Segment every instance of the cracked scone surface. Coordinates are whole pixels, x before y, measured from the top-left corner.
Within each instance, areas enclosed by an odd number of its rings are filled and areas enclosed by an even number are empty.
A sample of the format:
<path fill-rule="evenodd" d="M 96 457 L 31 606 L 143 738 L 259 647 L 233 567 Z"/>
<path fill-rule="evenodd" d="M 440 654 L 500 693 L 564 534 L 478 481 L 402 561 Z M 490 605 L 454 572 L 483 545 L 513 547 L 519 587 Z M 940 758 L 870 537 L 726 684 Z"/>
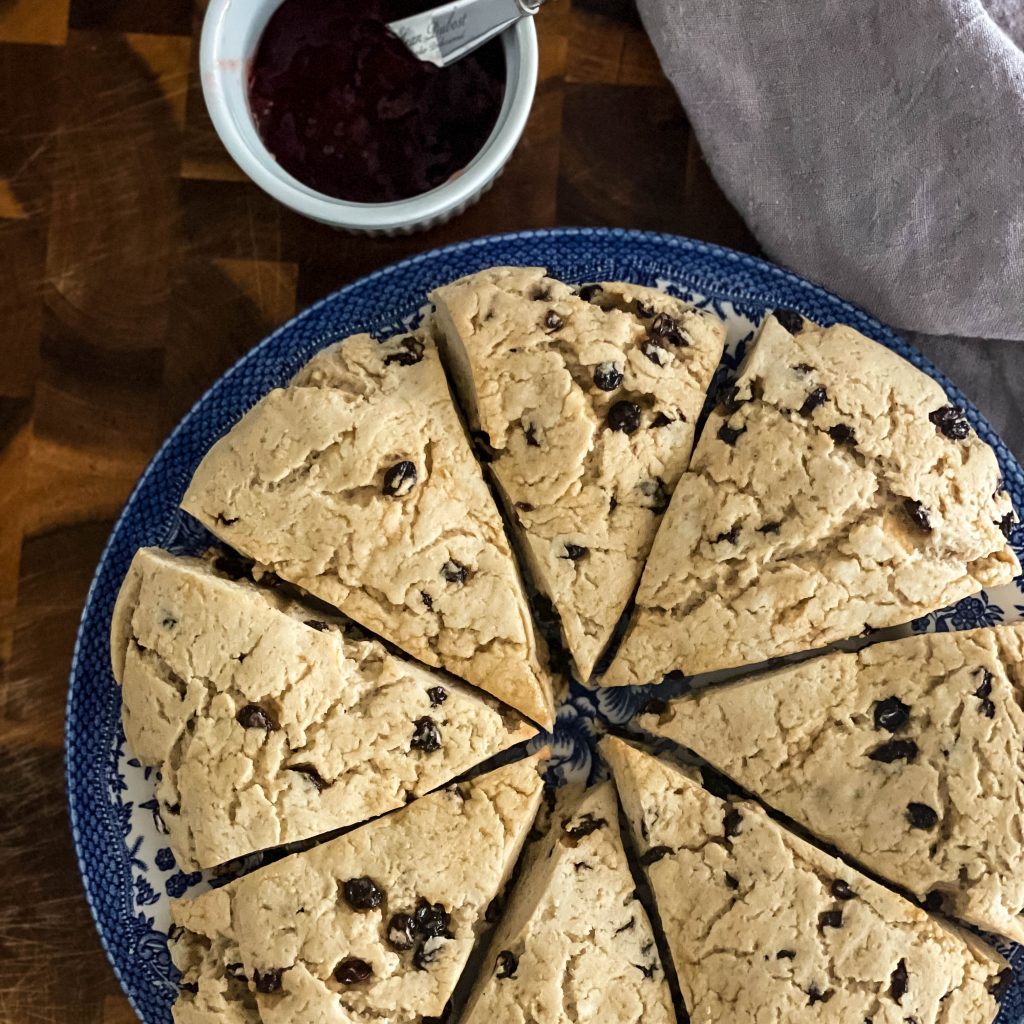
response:
<path fill-rule="evenodd" d="M 998 986 L 1006 962 L 974 937 L 939 922 L 914 905 L 787 832 L 751 803 L 720 801 L 681 772 L 615 739 L 602 741 L 653 890 L 692 1024 L 792 1024 L 802 1022 L 897 1024 L 990 1024 L 999 1007 L 990 990 Z"/>
<path fill-rule="evenodd" d="M 192 900 L 172 904 L 172 918 L 178 932 L 171 946 L 174 962 L 182 972 L 182 988 L 173 1010 L 175 1024 L 304 1024 L 326 1022 L 341 1024 L 386 1020 L 399 1024 L 418 1024 L 424 1016 L 441 1016 L 481 927 L 485 910 L 507 878 L 538 810 L 542 788 L 536 757 L 506 766 L 478 779 L 425 796 L 405 808 L 304 853 L 296 854 Z"/>
<path fill-rule="evenodd" d="M 474 457 L 452 401 L 434 343 L 424 335 L 399 336 L 382 343 L 360 334 L 319 352 L 287 388 L 272 391 L 212 448 L 199 466 L 181 506 L 229 544 L 373 630 L 428 665 L 445 668 L 498 697 L 543 725 L 553 722 L 551 686 L 539 664 L 536 641 L 521 582 L 499 514 Z"/>
<path fill-rule="evenodd" d="M 727 391 L 709 418 L 656 539 L 639 588 L 635 614 L 624 641 L 603 682 L 607 685 L 655 682 L 674 669 L 690 674 L 754 663 L 906 621 L 987 587 L 1009 582 L 1021 569 L 1006 538 L 1015 520 L 993 450 L 979 439 L 939 385 L 894 353 L 842 324 L 823 329 L 805 320 L 794 335 L 769 314 L 733 388 Z"/>
<path fill-rule="evenodd" d="M 432 292 L 447 362 L 473 430 L 485 434 L 491 472 L 503 495 L 509 520 L 518 529 L 535 583 L 554 604 L 580 679 L 586 682 L 635 589 L 666 506 L 691 454 L 696 423 L 723 348 L 725 327 L 715 316 L 653 289 L 619 283 L 587 286 L 583 293 L 547 276 L 543 269 L 506 267 L 487 270 Z"/>
<path fill-rule="evenodd" d="M 474 990 L 460 1019 L 463 1024 L 578 1024 L 607 1021 L 619 1024 L 675 1024 L 670 994 L 647 915 L 639 901 L 619 834 L 617 801 L 612 783 L 604 783 L 582 794 L 576 793 L 562 800 L 553 815 L 549 834 L 524 856 L 528 859 L 493 939 Z"/>
<path fill-rule="evenodd" d="M 209 867 L 256 851 L 354 824 L 398 807 L 536 732 L 520 718 L 456 680 L 393 656 L 377 641 L 347 637 L 342 619 L 326 619 L 267 588 L 222 577 L 203 559 L 176 557 L 151 547 L 136 553 L 115 607 L 111 645 L 115 676 L 122 687 L 124 729 L 131 751 L 160 770 L 157 794 L 170 843 L 182 868 Z"/>
<path fill-rule="evenodd" d="M 871 646 L 858 653 L 837 653 L 675 701 L 664 715 L 641 718 L 644 728 L 688 746 L 754 794 L 869 868 L 923 899 L 931 894 L 947 912 L 1022 943 L 1024 936 L 1024 756 L 1024 624 L 963 632 L 922 635 Z"/>

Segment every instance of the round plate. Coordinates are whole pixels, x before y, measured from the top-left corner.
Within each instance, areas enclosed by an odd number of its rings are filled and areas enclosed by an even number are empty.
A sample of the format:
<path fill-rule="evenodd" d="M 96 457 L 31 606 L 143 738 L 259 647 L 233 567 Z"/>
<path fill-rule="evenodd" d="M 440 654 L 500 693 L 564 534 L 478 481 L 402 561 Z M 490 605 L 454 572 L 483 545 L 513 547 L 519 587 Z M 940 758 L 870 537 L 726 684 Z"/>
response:
<path fill-rule="evenodd" d="M 859 309 L 779 267 L 726 249 L 672 236 L 604 229 L 561 229 L 510 234 L 471 241 L 421 255 L 366 277 L 313 306 L 248 353 L 207 392 L 171 435 L 142 476 L 113 531 L 88 595 L 72 663 L 66 724 L 66 769 L 72 830 L 86 895 L 104 946 L 127 995 L 145 1024 L 168 1024 L 177 985 L 166 942 L 170 900 L 218 882 L 177 868 L 162 831 L 151 774 L 126 752 L 120 722 L 120 693 L 110 671 L 108 630 L 114 599 L 135 550 L 152 544 L 183 553 L 199 553 L 212 540 L 177 504 L 203 455 L 267 390 L 284 384 L 321 347 L 359 331 L 384 336 L 404 330 L 419 317 L 429 289 L 495 264 L 542 265 L 565 281 L 622 280 L 659 287 L 717 312 L 729 325 L 729 345 L 718 376 L 734 372 L 754 326 L 767 308 L 790 307 L 821 323 L 845 322 L 904 356 L 945 388 L 952 402 L 963 407 L 975 429 L 994 448 L 1018 513 L 1024 509 L 1024 471 L 977 410 L 929 363 L 892 332 Z M 588 691 L 577 686 L 559 712 L 553 742 L 557 778 L 592 779 L 598 770 L 593 743 L 601 719 L 620 725 L 628 723 L 649 693 L 649 688 Z M 916 631 L 962 629 L 1024 617 L 1024 585 L 1019 583 L 970 598 L 907 626 Z M 998 1024 L 1024 1024 L 1024 977 L 1007 994 Z M 1022 949 L 1000 946 L 1014 961 L 1024 961 Z M 247 870 L 262 860 L 258 855 L 242 865 Z"/>

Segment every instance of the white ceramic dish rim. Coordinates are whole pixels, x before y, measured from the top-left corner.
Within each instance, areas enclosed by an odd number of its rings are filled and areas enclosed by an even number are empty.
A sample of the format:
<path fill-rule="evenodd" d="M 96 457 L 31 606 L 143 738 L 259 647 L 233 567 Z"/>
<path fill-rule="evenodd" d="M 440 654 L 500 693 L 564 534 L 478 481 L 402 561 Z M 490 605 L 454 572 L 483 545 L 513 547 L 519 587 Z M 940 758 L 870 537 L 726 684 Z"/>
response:
<path fill-rule="evenodd" d="M 256 130 L 249 111 L 246 79 L 250 60 L 268 20 L 283 0 L 211 0 L 204 20 L 200 48 L 200 68 L 203 93 L 216 130 L 227 150 L 245 173 L 266 192 L 299 213 L 326 224 L 357 230 L 381 231 L 396 230 L 445 219 L 476 199 L 501 172 L 522 135 L 532 104 L 538 72 L 538 44 L 533 18 L 523 18 L 501 35 L 506 66 L 506 91 L 495 127 L 480 152 L 457 176 L 425 194 L 394 202 L 374 204 L 353 203 L 329 197 L 310 189 L 284 170 L 265 147 Z"/>

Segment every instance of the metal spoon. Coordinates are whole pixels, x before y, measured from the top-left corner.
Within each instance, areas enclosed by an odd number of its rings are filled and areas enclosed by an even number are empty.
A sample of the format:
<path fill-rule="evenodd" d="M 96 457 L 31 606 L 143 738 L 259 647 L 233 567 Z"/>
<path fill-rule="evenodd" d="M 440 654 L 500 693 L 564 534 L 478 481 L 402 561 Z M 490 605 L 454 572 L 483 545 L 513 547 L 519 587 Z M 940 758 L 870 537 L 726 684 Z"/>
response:
<path fill-rule="evenodd" d="M 419 14 L 390 23 L 387 27 L 398 36 L 417 57 L 441 67 L 452 64 L 489 41 L 521 18 L 533 16 L 546 0 L 450 0 L 452 1 Z"/>

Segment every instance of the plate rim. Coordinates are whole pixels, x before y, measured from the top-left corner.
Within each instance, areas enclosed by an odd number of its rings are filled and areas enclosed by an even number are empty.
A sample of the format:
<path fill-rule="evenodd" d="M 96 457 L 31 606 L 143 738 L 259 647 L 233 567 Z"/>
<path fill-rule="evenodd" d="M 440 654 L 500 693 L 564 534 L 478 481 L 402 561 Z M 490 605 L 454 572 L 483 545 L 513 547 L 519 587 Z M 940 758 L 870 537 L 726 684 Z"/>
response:
<path fill-rule="evenodd" d="M 967 417 L 983 440 L 995 450 L 998 461 L 1009 461 L 1019 467 L 1024 482 L 1024 465 L 996 432 L 985 416 L 948 376 L 892 328 L 853 303 L 816 282 L 767 259 L 717 244 L 671 233 L 639 229 L 595 226 L 569 226 L 526 229 L 479 236 L 416 253 L 351 280 L 293 315 L 241 355 L 209 384 L 162 441 L 130 490 L 102 548 L 84 600 L 68 670 L 68 684 L 64 715 L 64 784 L 72 844 L 85 899 L 102 948 L 122 990 L 140 1021 L 146 1020 L 114 954 L 90 886 L 91 871 L 87 867 L 75 794 L 74 736 L 82 728 L 74 701 L 80 691 L 81 659 L 86 624 L 112 548 L 140 491 L 146 486 L 167 449 L 171 447 L 201 407 L 255 355 L 292 330 L 299 321 L 344 298 L 347 293 L 372 285 L 375 281 L 439 257 L 509 242 L 576 237 L 610 239 L 625 243 L 654 243 L 684 252 L 702 254 L 756 270 L 801 288 L 849 312 L 858 321 L 869 326 L 888 347 L 938 383 L 952 400 L 964 404 Z M 729 299 L 760 299 L 740 288 L 729 291 Z"/>

